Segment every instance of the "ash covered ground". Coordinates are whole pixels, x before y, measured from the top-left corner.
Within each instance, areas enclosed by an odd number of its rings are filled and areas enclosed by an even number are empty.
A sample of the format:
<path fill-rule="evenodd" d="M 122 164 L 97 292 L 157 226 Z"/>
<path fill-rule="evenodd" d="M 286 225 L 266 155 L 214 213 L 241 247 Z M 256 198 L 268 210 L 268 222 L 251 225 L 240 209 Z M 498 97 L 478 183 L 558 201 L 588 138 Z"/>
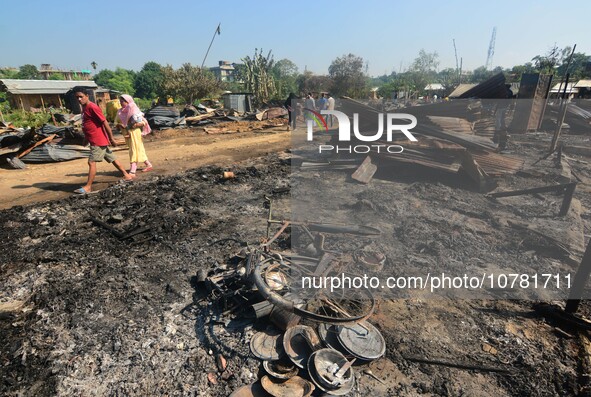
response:
<path fill-rule="evenodd" d="M 256 243 L 265 235 L 267 211 L 263 204 L 266 196 L 273 200 L 276 218 L 289 217 L 291 164 L 284 154 L 252 159 L 231 167 L 237 178 L 224 180 L 221 168 L 205 167 L 170 177 L 156 177 L 148 181 L 115 186 L 93 195 L 11 209 L 0 212 L 1 247 L 0 326 L 0 395 L 73 396 L 224 396 L 264 374 L 259 361 L 249 353 L 248 343 L 255 330 L 265 328 L 265 321 L 247 322 L 219 312 L 206 300 L 198 300 L 200 292 L 193 279 L 200 270 L 224 266 L 241 248 L 233 241 L 211 244 L 225 238 Z M 380 329 L 387 342 L 386 356 L 365 366 L 385 383 L 359 375 L 357 395 L 534 396 L 585 395 L 588 391 L 586 336 L 542 316 L 534 307 L 539 302 L 525 300 L 459 299 L 418 294 L 401 299 L 382 299 L 370 321 Z M 384 273 L 396 271 L 397 262 L 414 267 L 492 270 L 495 264 L 508 264 L 520 272 L 540 266 L 562 272 L 573 272 L 584 248 L 584 235 L 589 233 L 588 188 L 591 167 L 580 157 L 570 165 L 581 181 L 567 218 L 557 217 L 562 198 L 551 194 L 490 200 L 456 177 L 424 175 L 401 171 L 396 177 L 378 175 L 368 186 L 351 183 L 347 173 L 321 170 L 308 175 L 308 186 L 320 187 L 309 195 L 327 191 L 321 187 L 330 180 L 334 189 L 347 189 L 347 197 L 333 202 L 333 209 L 356 224 L 373 223 L 389 233 L 396 245 L 373 244 L 390 258 Z M 533 165 L 545 143 L 534 140 L 510 145 L 514 155 L 528 158 L 524 172 L 497 180 L 501 189 L 512 190 L 561 182 L 563 177 L 550 160 Z M 122 232 L 144 227 L 150 230 L 123 241 L 106 229 L 93 223 L 90 218 L 100 219 Z M 220 353 L 228 360 L 228 371 L 223 380 L 214 359 Z M 419 363 L 416 358 L 431 360 L 431 364 Z M 534 226 L 540 233 L 531 232 L 526 226 Z M 590 311 L 585 302 L 582 313 Z"/>

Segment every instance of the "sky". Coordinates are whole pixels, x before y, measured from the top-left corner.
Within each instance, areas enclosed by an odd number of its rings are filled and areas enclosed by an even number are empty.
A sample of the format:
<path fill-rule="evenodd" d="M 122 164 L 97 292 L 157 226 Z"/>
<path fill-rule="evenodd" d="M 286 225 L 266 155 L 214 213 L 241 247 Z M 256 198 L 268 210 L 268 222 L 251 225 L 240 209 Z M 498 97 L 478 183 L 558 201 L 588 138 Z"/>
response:
<path fill-rule="evenodd" d="M 497 30 L 492 66 L 509 67 L 531 61 L 534 56 L 544 54 L 555 44 L 561 47 L 577 45 L 576 51 L 591 54 L 591 35 L 588 30 L 591 0 L 579 0 L 566 3 L 524 0 L 479 2 L 474 0 L 418 1 L 347 0 L 341 1 L 198 1 L 180 0 L 158 1 L 147 0 L 101 1 L 26 1 L 0 0 L 0 67 L 18 67 L 25 64 L 39 65 L 46 63 L 63 70 L 90 69 L 93 61 L 98 64 L 97 70 L 120 67 L 138 71 L 148 60 L 177 67 L 187 62 L 200 66 L 219 22 L 222 34 L 216 35 L 204 66 L 216 66 L 220 60 L 236 62 L 248 55 L 252 56 L 256 48 L 271 51 L 276 61 L 286 58 L 294 62 L 302 73 L 306 69 L 317 74 L 327 74 L 329 65 L 338 57 L 351 53 L 364 59 L 369 76 L 377 76 L 406 70 L 422 49 L 439 54 L 439 70 L 456 66 L 453 39 L 464 70 L 470 70 L 485 65 L 493 28 Z"/>

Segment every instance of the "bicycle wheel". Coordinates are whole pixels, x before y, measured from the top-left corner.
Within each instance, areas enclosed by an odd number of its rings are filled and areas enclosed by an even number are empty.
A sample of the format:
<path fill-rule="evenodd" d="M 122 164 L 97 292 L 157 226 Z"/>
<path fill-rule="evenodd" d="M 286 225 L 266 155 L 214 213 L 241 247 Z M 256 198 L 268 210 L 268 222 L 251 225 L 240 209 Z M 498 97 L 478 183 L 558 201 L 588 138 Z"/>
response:
<path fill-rule="evenodd" d="M 304 276 L 318 276 L 319 261 L 317 259 L 295 256 L 291 257 L 259 251 L 254 251 L 249 258 L 252 267 L 253 281 L 262 295 L 273 304 L 292 312 L 302 317 L 317 321 L 338 324 L 356 322 L 367 319 L 374 311 L 376 302 L 370 290 L 366 288 L 320 288 L 305 291 L 297 287 Z"/>

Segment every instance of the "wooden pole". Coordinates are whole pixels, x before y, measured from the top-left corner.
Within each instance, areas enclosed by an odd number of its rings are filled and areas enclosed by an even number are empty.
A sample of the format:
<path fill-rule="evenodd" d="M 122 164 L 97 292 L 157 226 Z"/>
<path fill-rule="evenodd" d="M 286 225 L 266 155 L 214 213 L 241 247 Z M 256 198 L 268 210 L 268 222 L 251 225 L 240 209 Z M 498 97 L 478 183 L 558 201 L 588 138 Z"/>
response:
<path fill-rule="evenodd" d="M 566 93 L 568 85 L 570 74 L 568 73 L 576 47 L 576 44 L 575 44 L 569 57 L 565 71 L 566 73 L 565 85 L 560 103 L 560 108 L 557 119 L 557 127 L 552 140 L 550 148 L 550 153 L 552 153 L 556 150 L 561 133 L 562 124 L 563 124 L 567 109 L 567 104 L 565 100 Z"/>
<path fill-rule="evenodd" d="M 578 309 L 586 285 L 589 277 L 591 274 L 591 239 L 590 239 L 578 269 L 574 277 L 572 287 L 566 304 L 565 311 L 568 313 L 575 313 Z"/>
<path fill-rule="evenodd" d="M 553 153 L 557 148 L 558 143 L 561 133 L 562 125 L 564 121 L 567 110 L 568 105 L 564 99 L 568 85 L 570 75 L 567 73 L 565 82 L 565 86 L 557 118 L 557 127 L 552 140 L 549 153 Z"/>
<path fill-rule="evenodd" d="M 42 107 L 44 112 L 46 111 L 43 98 L 42 94 L 40 94 L 40 96 Z"/>
<path fill-rule="evenodd" d="M 19 95 L 19 100 L 21 107 L 22 110 L 25 111 L 24 105 L 22 99 L 22 95 Z"/>
<path fill-rule="evenodd" d="M 211 47 L 215 38 L 216 34 L 220 35 L 220 29 L 221 23 L 219 23 L 218 26 L 215 31 L 209 46 L 204 58 L 203 63 L 202 61 L 201 69 L 203 69 L 204 65 L 205 62 Z"/>

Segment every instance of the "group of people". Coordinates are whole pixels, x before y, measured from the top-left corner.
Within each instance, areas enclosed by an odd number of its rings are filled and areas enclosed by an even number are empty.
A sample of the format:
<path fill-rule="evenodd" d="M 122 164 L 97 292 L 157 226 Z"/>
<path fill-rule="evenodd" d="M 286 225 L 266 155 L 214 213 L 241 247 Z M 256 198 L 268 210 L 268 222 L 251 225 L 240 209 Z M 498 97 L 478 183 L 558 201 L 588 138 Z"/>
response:
<path fill-rule="evenodd" d="M 143 163 L 142 172 L 152 171 L 153 167 L 146 154 L 142 138 L 151 132 L 149 124 L 131 96 L 124 94 L 119 97 L 121 107 L 118 111 L 115 123 L 116 127 L 123 135 L 129 148 L 129 156 L 130 166 L 128 170 L 116 158 L 109 146 L 117 146 L 111 127 L 99 106 L 91 102 L 86 87 L 77 87 L 73 90 L 75 96 L 82 108 L 82 126 L 86 143 L 90 144 L 90 155 L 88 161 L 89 170 L 86 184 L 73 192 L 82 195 L 91 193 L 97 169 L 96 163 L 105 161 L 114 165 L 121 173 L 125 182 L 133 181 L 136 175 L 138 163 Z M 312 93 L 308 93 L 303 105 L 305 119 L 311 119 L 313 114 L 309 111 L 335 110 L 335 100 L 330 93 L 320 93 L 320 97 L 316 101 Z M 290 127 L 296 129 L 296 120 L 299 113 L 298 107 L 303 107 L 295 94 L 291 92 L 284 105 L 288 110 Z M 327 121 L 332 128 L 333 118 L 329 115 Z"/>
<path fill-rule="evenodd" d="M 319 99 L 315 99 L 312 93 L 307 93 L 303 106 L 304 117 L 307 120 L 312 118 L 312 114 L 309 110 L 317 112 L 324 110 L 335 110 L 335 100 L 330 93 L 320 93 Z M 290 93 L 284 104 L 285 107 L 288 111 L 289 121 L 289 125 L 292 129 L 296 129 L 296 120 L 299 113 L 298 106 L 302 106 L 298 100 L 299 99 L 294 93 Z M 332 127 L 333 123 L 333 119 L 330 114 L 327 118 L 327 124 Z"/>
<path fill-rule="evenodd" d="M 130 166 L 128 170 L 118 161 L 109 146 L 117 146 L 111 127 L 99 106 L 91 102 L 86 88 L 77 86 L 73 91 L 75 96 L 82 108 L 82 127 L 86 143 L 90 144 L 90 155 L 88 161 L 89 171 L 87 181 L 85 185 L 73 191 L 81 195 L 92 193 L 92 187 L 96 174 L 96 163 L 104 161 L 111 163 L 122 173 L 124 182 L 134 181 L 138 163 L 144 163 L 143 172 L 151 171 L 153 167 L 146 154 L 143 143 L 142 136 L 149 134 L 151 130 L 147 121 L 131 96 L 125 94 L 118 97 L 122 108 L 118 110 L 116 121 L 116 127 L 124 136 L 129 149 Z"/>

